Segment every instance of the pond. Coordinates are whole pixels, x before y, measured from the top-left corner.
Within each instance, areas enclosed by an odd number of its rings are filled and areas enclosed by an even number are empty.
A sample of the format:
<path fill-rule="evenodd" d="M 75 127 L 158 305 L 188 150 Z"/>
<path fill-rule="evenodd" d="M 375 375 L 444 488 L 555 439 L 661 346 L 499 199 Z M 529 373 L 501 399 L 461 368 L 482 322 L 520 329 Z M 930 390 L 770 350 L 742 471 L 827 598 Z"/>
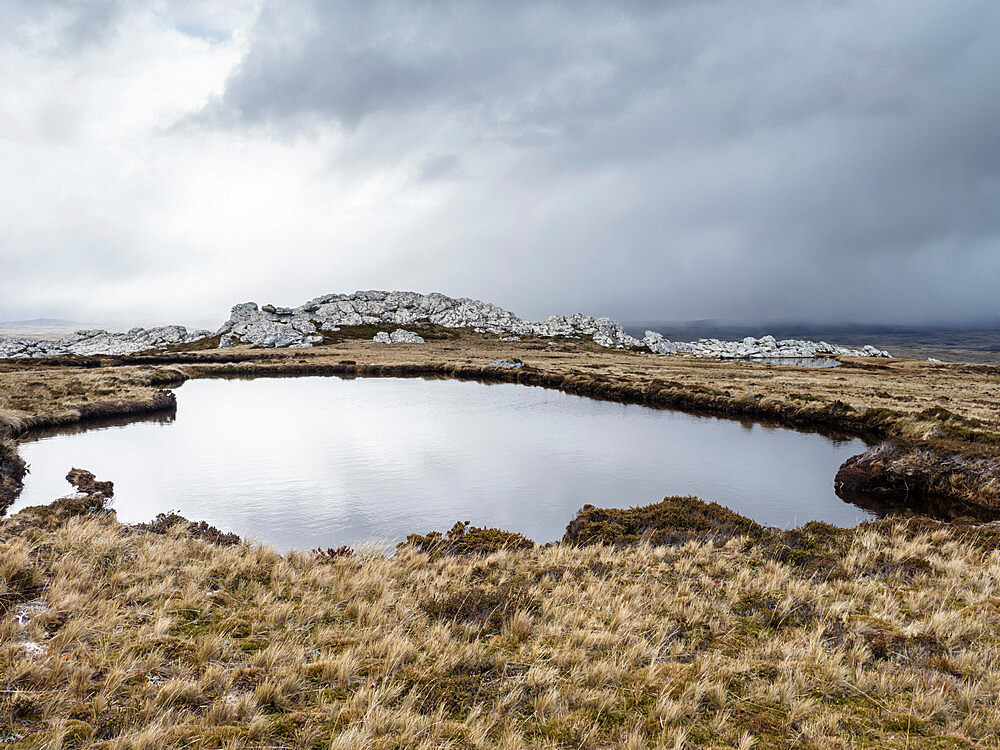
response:
<path fill-rule="evenodd" d="M 448 529 L 457 520 L 518 531 L 539 542 L 557 540 L 583 504 L 611 507 L 646 505 L 669 495 L 691 495 L 718 502 L 764 524 L 791 527 L 816 519 L 847 527 L 875 514 L 837 498 L 832 481 L 840 463 L 867 447 L 859 440 L 835 440 L 816 434 L 584 398 L 537 387 L 426 379 L 302 377 L 247 380 L 192 380 L 177 389 L 178 404 L 175 418 L 142 421 L 38 437 L 21 445 L 21 454 L 30 466 L 23 493 L 9 512 L 64 496 L 71 490 L 63 478 L 71 467 L 84 468 L 115 484 L 114 508 L 123 522 L 145 521 L 170 510 L 285 550 L 336 546 L 366 541 L 394 544 L 409 533 Z"/>

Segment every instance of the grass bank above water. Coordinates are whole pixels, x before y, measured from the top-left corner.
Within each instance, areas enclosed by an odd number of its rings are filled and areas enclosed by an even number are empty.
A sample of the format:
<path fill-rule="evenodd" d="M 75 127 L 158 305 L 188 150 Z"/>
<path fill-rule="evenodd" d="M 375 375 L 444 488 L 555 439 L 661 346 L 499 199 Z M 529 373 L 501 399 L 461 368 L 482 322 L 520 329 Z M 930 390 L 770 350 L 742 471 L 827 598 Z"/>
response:
<path fill-rule="evenodd" d="M 0 738 L 11 748 L 70 747 L 466 748 L 579 747 L 997 747 L 1000 713 L 1000 557 L 998 528 L 913 519 L 864 524 L 849 531 L 814 523 L 793 532 L 773 532 L 717 506 L 683 497 L 628 511 L 585 509 L 570 525 L 563 544 L 539 548 L 512 534 L 457 525 L 449 534 L 414 536 L 391 557 L 345 550 L 281 556 L 266 548 L 236 542 L 179 519 L 134 529 L 117 523 L 94 482 L 87 497 L 22 512 L 0 522 Z"/>

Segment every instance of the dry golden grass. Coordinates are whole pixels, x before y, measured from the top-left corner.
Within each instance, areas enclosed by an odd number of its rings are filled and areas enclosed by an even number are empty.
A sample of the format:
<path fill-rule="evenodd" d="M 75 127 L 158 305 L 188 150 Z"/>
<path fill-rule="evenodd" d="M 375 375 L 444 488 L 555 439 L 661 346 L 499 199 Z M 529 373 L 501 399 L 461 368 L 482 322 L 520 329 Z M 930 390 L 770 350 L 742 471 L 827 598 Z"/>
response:
<path fill-rule="evenodd" d="M 744 537 L 666 547 L 556 546 L 461 557 L 431 557 L 407 547 L 391 558 L 375 554 L 327 559 L 242 544 L 223 548 L 187 536 L 179 529 L 164 536 L 127 529 L 108 516 L 89 513 L 48 528 L 15 517 L 0 526 L 0 741 L 12 748 L 295 748 L 1000 747 L 1000 551 L 942 524 L 886 522 L 861 527 L 833 551 L 837 573 L 821 577 L 782 561 Z"/>
<path fill-rule="evenodd" d="M 457 556 L 404 549 L 394 556 L 279 554 L 247 543 L 222 547 L 197 538 L 197 525 L 181 524 L 165 535 L 122 526 L 84 501 L 54 511 L 28 511 L 0 522 L 0 742 L 15 748 L 347 748 L 1000 747 L 1000 560 L 996 529 L 915 521 L 869 524 L 823 544 L 783 550 L 758 533 L 658 547 L 642 542 L 623 548 L 562 545 Z M 876 430 L 913 442 L 914 471 L 932 472 L 949 450 L 956 496 L 1000 497 L 992 439 L 1000 430 L 996 368 L 907 362 L 851 362 L 830 371 L 715 362 L 610 351 L 583 342 L 504 342 L 461 332 L 414 346 L 386 346 L 352 339 L 307 351 L 178 352 L 158 360 L 68 360 L 58 365 L 0 361 L 0 434 L 170 406 L 163 390 L 192 377 L 350 372 L 365 375 L 428 375 L 514 379 L 584 394 L 853 432 Z M 520 372 L 492 372 L 490 360 L 517 355 L 530 365 Z M 964 465 L 983 461 L 972 480 Z"/>

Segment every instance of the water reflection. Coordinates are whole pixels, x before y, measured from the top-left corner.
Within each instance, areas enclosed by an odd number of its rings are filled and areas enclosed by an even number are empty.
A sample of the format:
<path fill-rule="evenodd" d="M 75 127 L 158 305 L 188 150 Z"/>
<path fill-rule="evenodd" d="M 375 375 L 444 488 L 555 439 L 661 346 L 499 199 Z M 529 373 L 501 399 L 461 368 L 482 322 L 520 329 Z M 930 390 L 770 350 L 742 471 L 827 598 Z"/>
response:
<path fill-rule="evenodd" d="M 167 509 L 286 549 L 345 544 L 373 538 L 393 542 L 414 531 L 447 528 L 456 520 L 517 530 L 542 543 L 561 537 L 567 522 L 583 504 L 618 507 L 651 503 L 669 494 L 692 495 L 719 502 L 761 522 L 786 527 L 817 519 L 848 526 L 874 514 L 836 498 L 832 480 L 840 463 L 866 448 L 860 440 L 835 440 L 820 435 L 589 399 L 522 385 L 390 378 L 352 380 L 313 377 L 243 381 L 194 380 L 178 389 L 177 416 L 69 434 L 42 436 L 21 446 L 31 469 L 24 492 L 12 510 L 53 500 L 69 490 L 63 479 L 70 466 L 84 467 L 116 483 L 115 507 L 124 522 L 144 521 Z"/>

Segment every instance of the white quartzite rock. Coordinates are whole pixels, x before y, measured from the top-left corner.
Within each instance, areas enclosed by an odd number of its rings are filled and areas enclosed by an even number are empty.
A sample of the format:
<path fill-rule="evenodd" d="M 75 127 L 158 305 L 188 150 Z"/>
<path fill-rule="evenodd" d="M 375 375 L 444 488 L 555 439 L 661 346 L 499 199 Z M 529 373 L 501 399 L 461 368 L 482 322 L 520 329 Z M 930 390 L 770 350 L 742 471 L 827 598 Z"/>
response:
<path fill-rule="evenodd" d="M 642 341 L 629 335 L 618 321 L 605 317 L 596 318 L 580 314 L 554 315 L 539 323 L 528 321 L 494 304 L 463 298 L 451 298 L 442 294 L 368 290 L 347 294 L 323 295 L 295 308 L 243 303 L 233 307 L 229 318 L 219 330 L 221 349 L 243 343 L 258 347 L 309 347 L 324 340 L 319 331 L 337 331 L 342 326 L 374 325 L 401 326 L 423 322 L 454 328 L 468 328 L 514 341 L 526 336 L 571 338 L 590 337 L 600 346 L 611 348 L 645 348 L 656 354 L 739 359 L 833 356 L 889 357 L 889 353 L 871 346 L 855 349 L 818 342 L 749 337 L 735 343 L 706 338 L 695 342 L 671 342 L 655 331 L 647 331 Z M 149 329 L 134 329 L 126 333 L 111 333 L 101 330 L 79 331 L 55 342 L 0 336 L 0 357 L 39 357 L 72 354 L 128 354 L 178 343 L 187 343 L 212 335 L 207 331 L 188 331 L 180 325 Z M 422 343 L 423 338 L 398 326 L 392 334 L 380 332 L 374 341 Z"/>
<path fill-rule="evenodd" d="M 666 342 L 674 347 L 678 353 L 686 353 L 698 357 L 711 357 L 725 359 L 800 358 L 809 358 L 824 356 L 891 357 L 889 353 L 871 346 L 858 349 L 832 345 L 825 342 L 815 342 L 791 339 L 778 341 L 772 336 L 765 336 L 759 339 L 749 337 L 737 342 L 729 342 L 716 339 L 700 339 L 695 342 Z M 644 340 L 652 351 L 657 351 L 652 344 L 663 347 L 656 337 L 663 338 L 653 332 L 648 331 Z"/>
<path fill-rule="evenodd" d="M 373 337 L 373 341 L 379 343 L 425 343 L 425 340 L 417 334 L 403 329 L 397 329 L 390 334 L 386 332 L 379 332 Z"/>
<path fill-rule="evenodd" d="M 651 352 L 658 354 L 677 354 L 678 350 L 677 345 L 670 341 L 665 339 L 662 334 L 649 330 L 647 330 L 642 341 Z"/>
<path fill-rule="evenodd" d="M 239 341 L 257 346 L 303 346 L 309 344 L 303 335 L 316 330 L 337 330 L 342 326 L 375 325 L 387 324 L 401 326 L 418 322 L 426 322 L 451 328 L 471 328 L 479 332 L 515 337 L 530 335 L 549 337 L 587 335 L 601 346 L 622 348 L 641 346 L 642 342 L 626 334 L 620 323 L 609 318 L 595 318 L 581 314 L 552 316 L 540 324 L 525 320 L 494 304 L 463 298 L 451 298 L 439 293 L 426 294 L 370 290 L 346 294 L 323 295 L 295 308 L 284 308 L 268 305 L 258 308 L 253 302 L 234 306 L 230 319 L 218 332 L 237 336 Z M 279 331 L 284 329 L 287 336 L 279 339 Z M 232 339 L 225 339 L 226 345 L 231 345 Z"/>
<path fill-rule="evenodd" d="M 76 355 L 126 355 L 181 343 L 192 343 L 212 334 L 208 331 L 201 330 L 189 331 L 183 326 L 172 325 L 149 329 L 135 328 L 123 333 L 114 333 L 99 329 L 80 330 L 54 341 L 41 340 L 13 337 L 0 337 L 0 358 L 41 357 Z"/>
<path fill-rule="evenodd" d="M 241 341 L 258 346 L 308 346 L 306 335 L 311 330 L 336 330 L 341 326 L 374 325 L 404 325 L 423 322 L 454 328 L 470 328 L 477 332 L 498 335 L 508 340 L 530 335 L 553 338 L 591 337 L 598 345 L 609 348 L 646 348 L 657 354 L 688 354 L 701 357 L 731 358 L 814 357 L 819 355 L 888 356 L 887 352 L 870 347 L 858 350 L 826 344 L 795 340 L 777 341 L 771 336 L 734 342 L 705 339 L 688 343 L 668 341 L 659 333 L 647 331 L 642 341 L 627 334 L 619 322 L 606 317 L 597 318 L 580 314 L 552 316 L 538 323 L 525 320 L 496 305 L 466 298 L 451 298 L 443 294 L 369 290 L 346 294 L 323 295 L 295 308 L 283 308 L 267 305 L 260 309 L 252 302 L 236 306 L 230 319 L 219 332 L 237 334 Z M 287 336 L 278 336 L 283 329 Z"/>

